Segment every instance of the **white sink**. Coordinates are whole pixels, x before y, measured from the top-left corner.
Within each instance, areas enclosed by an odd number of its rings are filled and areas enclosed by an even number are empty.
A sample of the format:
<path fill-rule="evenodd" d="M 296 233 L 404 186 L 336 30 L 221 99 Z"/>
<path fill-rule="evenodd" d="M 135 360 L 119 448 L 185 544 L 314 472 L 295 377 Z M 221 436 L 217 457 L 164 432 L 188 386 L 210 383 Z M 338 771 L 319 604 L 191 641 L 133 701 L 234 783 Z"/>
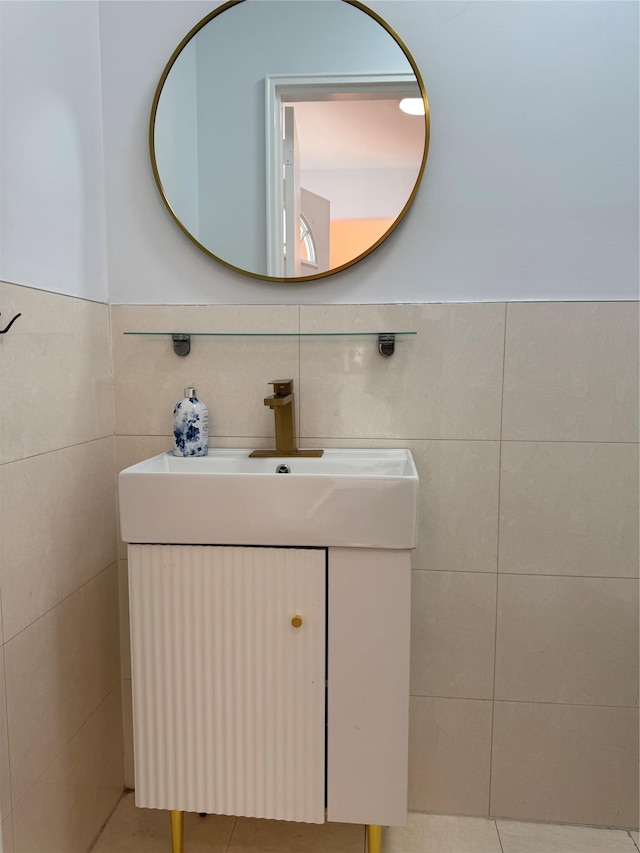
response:
<path fill-rule="evenodd" d="M 404 449 L 326 449 L 322 457 L 249 458 L 250 449 L 210 449 L 208 456 L 181 458 L 167 451 L 124 470 L 119 475 L 120 538 L 130 543 L 326 546 L 403 549 L 416 547 L 418 477 L 411 451 Z M 290 473 L 275 473 L 280 465 L 289 465 Z"/>

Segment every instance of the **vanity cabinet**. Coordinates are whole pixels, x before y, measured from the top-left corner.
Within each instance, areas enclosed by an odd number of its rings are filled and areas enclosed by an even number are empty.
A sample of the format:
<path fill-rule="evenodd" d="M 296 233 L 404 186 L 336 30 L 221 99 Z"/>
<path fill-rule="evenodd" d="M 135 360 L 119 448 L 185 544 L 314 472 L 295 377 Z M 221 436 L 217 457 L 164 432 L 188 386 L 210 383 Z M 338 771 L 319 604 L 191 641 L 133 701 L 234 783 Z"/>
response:
<path fill-rule="evenodd" d="M 402 825 L 406 823 L 409 679 L 410 551 L 336 547 L 316 548 L 195 545 L 129 544 L 129 572 L 136 804 L 143 807 L 321 823 L 326 820 L 364 824 Z"/>

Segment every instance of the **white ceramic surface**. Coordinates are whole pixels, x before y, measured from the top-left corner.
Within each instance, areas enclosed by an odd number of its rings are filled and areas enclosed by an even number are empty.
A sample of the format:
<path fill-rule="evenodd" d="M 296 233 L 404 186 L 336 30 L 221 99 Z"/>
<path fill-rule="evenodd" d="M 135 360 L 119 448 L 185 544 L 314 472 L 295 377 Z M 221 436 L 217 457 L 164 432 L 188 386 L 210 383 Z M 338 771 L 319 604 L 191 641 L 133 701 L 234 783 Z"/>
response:
<path fill-rule="evenodd" d="M 416 547 L 418 477 L 411 451 L 404 449 L 327 449 L 321 458 L 249 458 L 250 449 L 211 449 L 207 457 L 177 458 L 167 451 L 122 471 L 119 476 L 119 500 L 121 535 L 124 542 L 178 544 L 209 544 L 327 546 L 404 549 Z M 290 467 L 291 474 L 277 474 L 276 468 L 283 463 Z"/>

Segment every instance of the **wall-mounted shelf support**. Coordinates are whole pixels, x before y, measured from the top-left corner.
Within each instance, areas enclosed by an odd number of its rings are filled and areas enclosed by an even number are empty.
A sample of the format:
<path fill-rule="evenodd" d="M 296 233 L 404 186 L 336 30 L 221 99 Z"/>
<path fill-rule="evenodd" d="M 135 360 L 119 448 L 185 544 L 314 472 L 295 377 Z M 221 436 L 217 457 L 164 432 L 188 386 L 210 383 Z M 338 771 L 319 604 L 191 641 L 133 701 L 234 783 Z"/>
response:
<path fill-rule="evenodd" d="M 190 352 L 190 334 L 172 334 L 172 338 L 175 354 L 179 356 L 187 356 Z"/>
<path fill-rule="evenodd" d="M 395 348 L 395 333 L 384 333 L 378 335 L 378 351 L 381 356 L 386 357 L 393 355 Z"/>

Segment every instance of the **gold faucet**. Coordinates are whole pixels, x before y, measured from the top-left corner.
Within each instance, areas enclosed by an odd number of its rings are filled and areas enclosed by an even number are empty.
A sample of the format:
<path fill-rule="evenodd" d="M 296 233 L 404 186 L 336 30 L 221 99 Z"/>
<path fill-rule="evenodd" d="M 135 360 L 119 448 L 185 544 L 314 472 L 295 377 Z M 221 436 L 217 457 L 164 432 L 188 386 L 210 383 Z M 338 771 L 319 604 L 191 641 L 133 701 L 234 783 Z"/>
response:
<path fill-rule="evenodd" d="M 293 383 L 293 379 L 275 380 L 270 382 L 274 389 L 274 394 L 264 398 L 264 405 L 274 410 L 275 422 L 275 440 L 276 446 L 275 450 L 254 450 L 249 457 L 259 457 L 263 458 L 285 456 L 319 457 L 323 454 L 323 450 L 301 450 L 296 447 L 295 428 L 295 417 Z"/>

